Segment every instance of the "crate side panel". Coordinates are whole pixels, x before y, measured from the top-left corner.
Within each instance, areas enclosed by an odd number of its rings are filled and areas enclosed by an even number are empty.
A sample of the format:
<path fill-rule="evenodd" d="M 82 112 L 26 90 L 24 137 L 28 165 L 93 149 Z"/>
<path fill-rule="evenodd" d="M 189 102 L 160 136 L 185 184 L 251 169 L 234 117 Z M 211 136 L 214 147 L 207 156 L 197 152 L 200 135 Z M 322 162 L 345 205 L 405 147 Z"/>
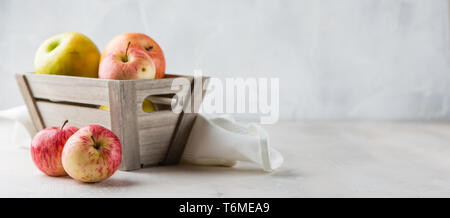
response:
<path fill-rule="evenodd" d="M 168 123 L 170 125 L 163 125 L 159 124 L 149 128 L 139 129 L 139 140 L 141 156 L 141 163 L 145 165 L 158 163 L 164 159 L 172 137 L 174 131 L 176 126 L 176 122 Z"/>
<path fill-rule="evenodd" d="M 156 165 L 160 163 L 160 162 L 164 160 L 167 150 L 167 146 L 163 148 L 161 148 L 159 143 L 155 144 L 149 144 L 143 147 L 141 151 L 142 152 L 141 157 L 141 161 L 143 165 Z"/>
<path fill-rule="evenodd" d="M 138 113 L 138 123 L 139 129 L 145 129 L 155 127 L 167 126 L 171 126 L 176 125 L 179 115 L 169 110 L 165 111 L 158 111 L 149 113 L 145 112 Z"/>
<path fill-rule="evenodd" d="M 54 101 L 64 101 L 78 103 L 100 105 L 109 105 L 108 80 L 78 77 L 32 74 L 25 74 L 34 98 L 48 99 Z"/>
<path fill-rule="evenodd" d="M 135 102 L 137 107 L 136 114 L 138 120 L 139 134 L 140 155 L 141 163 L 145 165 L 153 165 L 159 163 L 164 159 L 179 118 L 179 114 L 174 113 L 170 110 L 167 110 L 148 113 L 142 111 L 142 103 L 148 96 L 151 100 L 151 95 L 156 95 L 173 94 L 181 90 L 181 86 L 172 87 L 172 84 L 175 78 L 164 78 L 166 79 L 150 80 L 145 80 L 133 81 L 135 86 L 136 94 Z M 156 97 L 157 100 L 161 100 L 165 104 L 171 103 L 171 99 L 160 97 Z"/>
<path fill-rule="evenodd" d="M 139 144 L 141 145 L 152 144 L 158 142 L 162 143 L 161 147 L 166 145 L 170 140 L 171 138 L 176 125 L 169 125 L 165 126 L 160 126 L 143 129 L 139 129 Z"/>
<path fill-rule="evenodd" d="M 64 104 L 57 103 L 45 101 L 36 101 L 36 104 L 41 115 L 45 127 L 56 126 L 61 126 L 65 120 L 69 120 L 68 125 L 75 126 L 80 128 L 87 125 L 94 124 L 98 124 L 110 129 L 111 128 L 111 124 L 109 115 L 109 111 L 102 110 L 95 108 Z"/>

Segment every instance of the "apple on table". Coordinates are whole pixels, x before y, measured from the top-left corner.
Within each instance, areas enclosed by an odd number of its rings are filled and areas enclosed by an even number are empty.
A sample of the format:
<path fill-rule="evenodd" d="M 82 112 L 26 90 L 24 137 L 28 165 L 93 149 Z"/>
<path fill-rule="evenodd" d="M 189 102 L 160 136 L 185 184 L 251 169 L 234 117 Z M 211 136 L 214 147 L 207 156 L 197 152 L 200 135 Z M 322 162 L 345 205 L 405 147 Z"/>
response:
<path fill-rule="evenodd" d="M 99 125 L 89 125 L 80 129 L 67 140 L 62 153 L 62 165 L 70 177 L 82 182 L 98 182 L 108 178 L 118 169 L 121 162 L 121 155 L 122 153 L 120 140 L 113 132 L 106 128 Z"/>
<path fill-rule="evenodd" d="M 62 152 L 66 142 L 74 133 L 78 131 L 78 128 L 71 126 L 64 127 L 68 123 L 67 119 L 61 127 L 49 127 L 42 130 L 35 135 L 32 141 L 31 146 L 31 153 L 32 159 L 37 168 L 44 173 L 50 176 L 62 176 L 67 175 L 62 165 Z"/>

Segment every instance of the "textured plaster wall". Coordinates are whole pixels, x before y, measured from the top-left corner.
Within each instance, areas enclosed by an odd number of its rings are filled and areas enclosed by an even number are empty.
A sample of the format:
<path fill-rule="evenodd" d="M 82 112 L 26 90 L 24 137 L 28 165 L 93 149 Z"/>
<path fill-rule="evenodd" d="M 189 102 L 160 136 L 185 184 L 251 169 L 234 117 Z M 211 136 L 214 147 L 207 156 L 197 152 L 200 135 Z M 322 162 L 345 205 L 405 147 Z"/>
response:
<path fill-rule="evenodd" d="M 13 78 L 13 72 L 32 72 L 34 52 L 42 41 L 54 34 L 70 31 L 82 32 L 90 37 L 102 49 L 110 38 L 118 34 L 131 31 L 147 33 L 157 40 L 164 49 L 167 60 L 167 71 L 171 73 L 190 73 L 196 69 L 202 69 L 208 75 L 221 78 L 230 77 L 280 77 L 280 117 L 284 119 L 450 119 L 449 16 L 448 0 L 293 0 L 268 1 L 252 0 L 219 0 L 215 1 L 201 0 L 182 1 L 176 0 L 154 1 L 105 1 L 83 0 L 73 1 L 45 0 L 39 1 L 1 0 L 0 8 L 0 109 L 23 104 Z"/>

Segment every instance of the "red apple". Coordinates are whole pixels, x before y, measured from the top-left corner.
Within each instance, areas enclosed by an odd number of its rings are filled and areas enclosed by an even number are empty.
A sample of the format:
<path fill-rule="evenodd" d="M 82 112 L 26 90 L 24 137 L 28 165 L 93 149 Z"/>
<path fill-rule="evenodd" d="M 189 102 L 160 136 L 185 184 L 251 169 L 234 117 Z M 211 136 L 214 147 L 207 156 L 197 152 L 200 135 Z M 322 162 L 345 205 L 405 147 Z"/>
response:
<path fill-rule="evenodd" d="M 120 51 L 116 51 L 105 57 L 100 63 L 98 76 L 102 79 L 127 80 L 138 79 L 154 79 L 156 74 L 155 71 L 155 66 L 151 58 L 144 52 L 138 49 L 126 47 L 126 50 Z"/>
<path fill-rule="evenodd" d="M 35 164 L 39 170 L 46 174 L 50 176 L 62 176 L 67 175 L 62 165 L 62 152 L 65 144 L 69 137 L 73 135 L 78 129 L 78 128 L 72 126 L 64 127 L 68 121 L 65 121 L 62 127 L 49 127 L 42 130 L 35 135 L 32 141 L 31 146 L 31 153 L 32 159 Z"/>
<path fill-rule="evenodd" d="M 119 51 L 123 51 L 127 47 L 127 43 L 131 42 L 130 48 L 138 49 L 143 51 L 151 57 L 155 65 L 156 69 L 156 74 L 155 79 L 163 78 L 165 73 L 165 60 L 163 52 L 161 48 L 153 39 L 146 35 L 141 33 L 126 33 L 119 35 L 114 38 L 109 42 L 105 48 L 102 53 L 101 60 L 102 60 L 108 56 L 113 53 L 117 53 Z"/>
<path fill-rule="evenodd" d="M 80 129 L 68 139 L 62 153 L 62 164 L 66 172 L 73 178 L 79 181 L 86 182 L 98 182 L 108 178 L 117 170 L 121 162 L 121 144 L 119 138 L 111 131 L 99 125 L 90 125 Z"/>

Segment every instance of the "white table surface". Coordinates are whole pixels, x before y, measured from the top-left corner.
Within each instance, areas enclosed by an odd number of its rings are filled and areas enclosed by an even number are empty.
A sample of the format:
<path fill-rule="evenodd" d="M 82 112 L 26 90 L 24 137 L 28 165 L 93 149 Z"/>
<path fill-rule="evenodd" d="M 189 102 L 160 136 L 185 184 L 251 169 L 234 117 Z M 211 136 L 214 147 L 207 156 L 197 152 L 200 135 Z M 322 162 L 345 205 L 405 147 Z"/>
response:
<path fill-rule="evenodd" d="M 272 138 L 272 145 L 282 152 L 285 158 L 285 163 L 278 171 L 266 173 L 248 165 L 241 164 L 233 168 L 192 166 L 184 165 L 165 167 L 153 167 L 131 172 L 118 172 L 106 181 L 95 184 L 83 184 L 67 177 L 57 178 L 46 176 L 39 172 L 33 164 L 28 150 L 5 144 L 0 144 L 0 197 L 431 197 L 450 197 L 450 123 L 437 122 L 431 123 L 407 122 L 281 122 L 275 125 L 265 126 Z M 0 136 L 10 134 L 4 130 Z"/>

